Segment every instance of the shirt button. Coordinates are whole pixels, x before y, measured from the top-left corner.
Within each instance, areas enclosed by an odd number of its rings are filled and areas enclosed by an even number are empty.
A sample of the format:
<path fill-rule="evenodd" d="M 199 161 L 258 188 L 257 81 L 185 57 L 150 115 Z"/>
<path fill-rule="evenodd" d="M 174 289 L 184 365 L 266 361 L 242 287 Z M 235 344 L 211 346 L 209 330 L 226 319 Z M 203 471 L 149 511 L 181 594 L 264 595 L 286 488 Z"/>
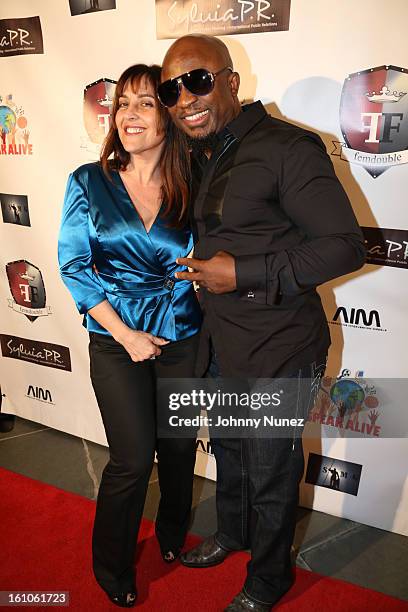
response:
<path fill-rule="evenodd" d="M 250 298 L 255 298 L 255 293 L 251 290 L 249 291 L 248 292 L 247 297 Z"/>

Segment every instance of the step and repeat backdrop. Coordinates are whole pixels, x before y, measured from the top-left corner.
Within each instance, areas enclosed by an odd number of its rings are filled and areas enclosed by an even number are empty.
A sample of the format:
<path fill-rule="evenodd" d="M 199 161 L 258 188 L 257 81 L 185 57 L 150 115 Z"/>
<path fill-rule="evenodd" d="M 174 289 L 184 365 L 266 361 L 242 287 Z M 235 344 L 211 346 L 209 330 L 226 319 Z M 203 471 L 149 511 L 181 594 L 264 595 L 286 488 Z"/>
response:
<path fill-rule="evenodd" d="M 57 266 L 57 239 L 67 174 L 80 165 L 98 158 L 100 146 L 109 126 L 111 104 L 116 79 L 125 68 L 137 62 L 160 63 L 173 38 L 193 31 L 221 36 L 229 48 L 242 82 L 240 93 L 243 101 L 261 99 L 271 114 L 320 133 L 366 237 L 368 257 L 364 269 L 320 287 L 333 342 L 322 390 L 308 423 L 305 444 L 305 475 L 301 495 L 301 504 L 395 532 L 408 534 L 407 435 L 407 404 L 406 395 L 408 328 L 406 321 L 408 283 L 408 47 L 402 26 L 408 19 L 407 0 L 389 0 L 386 12 L 379 0 L 343 2 L 333 0 L 2 0 L 0 8 L 0 248 L 0 364 L 1 410 L 106 445 L 106 439 L 89 380 L 88 339 L 79 314 L 60 279 Z M 197 473 L 215 479 L 215 465 L 206 433 L 201 431 L 197 446 Z"/>

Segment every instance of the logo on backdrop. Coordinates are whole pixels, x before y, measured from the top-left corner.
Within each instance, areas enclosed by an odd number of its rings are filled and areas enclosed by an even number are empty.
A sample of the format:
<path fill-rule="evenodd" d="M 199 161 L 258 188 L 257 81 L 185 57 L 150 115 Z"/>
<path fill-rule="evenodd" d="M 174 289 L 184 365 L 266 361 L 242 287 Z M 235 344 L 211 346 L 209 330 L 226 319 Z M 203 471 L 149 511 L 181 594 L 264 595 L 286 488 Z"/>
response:
<path fill-rule="evenodd" d="M 362 465 L 330 457 L 323 456 L 313 453 L 309 453 L 309 457 L 305 479 L 305 482 L 311 484 L 327 488 L 352 495 L 357 496 L 358 492 L 362 469 Z"/>
<path fill-rule="evenodd" d="M 26 397 L 37 400 L 43 403 L 46 403 L 51 405 L 55 405 L 50 390 L 37 386 L 29 385 L 26 393 Z"/>
<path fill-rule="evenodd" d="M 379 420 L 381 404 L 376 387 L 372 382 L 363 378 L 364 371 L 357 371 L 353 379 L 349 368 L 343 368 L 341 374 L 336 378 L 328 376 L 323 377 L 319 393 L 313 409 L 309 416 L 309 421 L 334 428 L 343 435 L 348 432 L 354 432 L 365 437 L 380 437 L 381 427 Z"/>
<path fill-rule="evenodd" d="M 215 2 L 211 0 L 156 0 L 156 31 L 158 39 L 175 38 L 191 33 L 203 33 L 213 35 L 227 35 L 289 30 L 290 0 L 219 0 Z"/>
<path fill-rule="evenodd" d="M 392 166 L 408 163 L 408 83 L 408 70 L 391 65 L 373 68 L 349 75 L 344 82 L 340 106 L 340 125 L 345 142 L 333 142 L 335 149 L 332 153 L 345 161 L 362 166 L 375 179 Z"/>
<path fill-rule="evenodd" d="M 83 112 L 85 129 L 87 133 L 87 137 L 80 146 L 86 149 L 90 152 L 99 155 L 100 147 L 104 140 L 109 130 L 111 123 L 111 114 L 116 81 L 106 78 L 102 78 L 90 84 L 85 87 L 84 94 Z"/>
<path fill-rule="evenodd" d="M 25 18 L 0 19 L 0 57 L 7 57 L 16 55 L 37 54 L 43 54 L 43 40 L 40 19 L 38 16 Z"/>
<path fill-rule="evenodd" d="M 51 314 L 51 308 L 46 306 L 46 294 L 45 287 L 41 272 L 36 266 L 25 260 L 11 262 L 6 265 L 6 271 L 10 288 L 13 298 L 8 300 L 10 306 L 14 311 L 24 315 L 33 323 L 39 317 Z"/>
<path fill-rule="evenodd" d="M 331 321 L 327 321 L 332 325 L 340 325 L 346 327 L 351 327 L 368 330 L 383 331 L 383 332 L 388 330 L 382 327 L 381 326 L 380 316 L 378 310 L 373 310 L 369 311 L 362 308 L 339 306 L 336 311 Z"/>
<path fill-rule="evenodd" d="M 97 12 L 114 9 L 116 8 L 116 0 L 69 0 L 71 16 L 81 15 L 94 12 Z"/>
<path fill-rule="evenodd" d="M 33 340 L 4 334 L 0 334 L 1 351 L 3 356 L 33 363 L 39 365 L 50 367 L 71 372 L 71 365 L 70 352 L 68 347 L 46 342 Z"/>
<path fill-rule="evenodd" d="M 0 193 L 0 199 L 3 221 L 4 223 L 8 223 L 25 226 L 30 226 L 29 210 L 28 205 L 28 200 L 27 196 L 23 195 L 10 194 Z"/>
<path fill-rule="evenodd" d="M 24 114 L 23 108 L 14 102 L 12 93 L 4 97 L 0 94 L 0 155 L 31 155 L 33 152 L 33 146 L 29 141 L 28 121 Z"/>
<path fill-rule="evenodd" d="M 205 454 L 212 455 L 213 455 L 213 453 L 210 440 L 205 440 L 198 438 L 196 441 L 196 451 L 199 451 Z"/>
<path fill-rule="evenodd" d="M 367 252 L 367 257 L 366 262 L 371 264 L 389 266 L 400 268 L 408 269 L 408 231 L 404 230 L 372 227 L 361 227 L 364 235 Z"/>

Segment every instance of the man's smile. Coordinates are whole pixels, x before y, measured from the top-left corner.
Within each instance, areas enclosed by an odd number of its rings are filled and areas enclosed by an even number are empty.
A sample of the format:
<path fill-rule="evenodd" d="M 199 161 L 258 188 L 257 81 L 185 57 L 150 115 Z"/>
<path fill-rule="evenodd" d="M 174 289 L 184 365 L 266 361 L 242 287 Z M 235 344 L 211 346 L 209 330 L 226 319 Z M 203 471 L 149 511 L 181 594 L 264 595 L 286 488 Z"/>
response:
<path fill-rule="evenodd" d="M 209 114 L 209 110 L 204 110 L 204 111 L 193 113 L 195 114 L 186 115 L 181 119 L 186 122 L 190 125 L 192 126 L 196 126 L 204 124 L 207 120 L 208 114 Z"/>

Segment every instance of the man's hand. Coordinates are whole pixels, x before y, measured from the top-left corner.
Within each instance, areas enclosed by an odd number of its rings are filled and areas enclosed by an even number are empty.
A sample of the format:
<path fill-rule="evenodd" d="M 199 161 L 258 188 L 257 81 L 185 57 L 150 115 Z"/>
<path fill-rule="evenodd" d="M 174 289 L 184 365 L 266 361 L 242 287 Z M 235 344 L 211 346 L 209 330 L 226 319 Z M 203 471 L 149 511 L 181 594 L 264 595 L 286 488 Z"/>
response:
<path fill-rule="evenodd" d="M 183 265 L 193 269 L 193 272 L 176 272 L 175 277 L 182 280 L 196 281 L 200 287 L 206 288 L 210 292 L 220 294 L 231 292 L 236 289 L 235 259 L 232 255 L 223 251 L 218 251 L 213 257 L 207 260 L 202 260 L 194 258 L 180 258 L 176 260 L 179 265 Z"/>

